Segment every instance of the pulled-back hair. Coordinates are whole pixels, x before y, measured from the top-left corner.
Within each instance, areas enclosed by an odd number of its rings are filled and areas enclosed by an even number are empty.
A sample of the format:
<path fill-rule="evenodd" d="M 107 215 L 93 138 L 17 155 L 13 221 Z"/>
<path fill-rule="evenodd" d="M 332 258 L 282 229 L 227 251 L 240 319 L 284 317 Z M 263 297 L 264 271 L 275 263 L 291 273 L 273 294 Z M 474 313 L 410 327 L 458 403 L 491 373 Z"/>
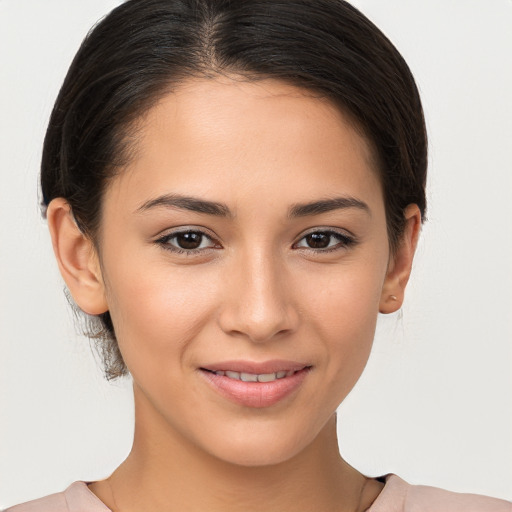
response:
<path fill-rule="evenodd" d="M 375 25 L 350 4 L 342 0 L 129 0 L 115 9 L 95 26 L 85 39 L 71 65 L 52 112 L 44 144 L 41 173 L 44 212 L 52 198 L 63 197 L 68 201 L 78 226 L 94 243 L 101 222 L 102 198 L 107 182 L 129 162 L 136 138 L 135 122 L 164 95 L 174 90 L 189 78 L 235 74 L 249 80 L 275 78 L 315 92 L 329 99 L 354 121 L 373 148 L 383 189 L 389 242 L 392 250 L 398 246 L 404 227 L 404 209 L 409 204 L 416 203 L 424 217 L 426 207 L 425 190 L 427 159 L 426 129 L 419 94 L 409 68 L 397 50 Z M 95 331 L 104 357 L 107 378 L 114 378 L 127 372 L 118 348 L 109 312 L 99 316 L 100 327 Z"/>

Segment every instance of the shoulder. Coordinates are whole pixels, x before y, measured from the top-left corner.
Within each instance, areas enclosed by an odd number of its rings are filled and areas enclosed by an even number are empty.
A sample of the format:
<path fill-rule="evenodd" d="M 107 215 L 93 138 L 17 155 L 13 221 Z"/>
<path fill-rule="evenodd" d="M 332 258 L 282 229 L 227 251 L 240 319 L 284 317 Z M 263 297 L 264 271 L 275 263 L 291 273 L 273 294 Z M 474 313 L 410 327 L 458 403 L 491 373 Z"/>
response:
<path fill-rule="evenodd" d="M 7 509 L 3 512 L 112 512 L 88 489 L 86 482 L 75 482 L 68 487 L 65 491 L 31 501 Z"/>
<path fill-rule="evenodd" d="M 512 512 L 512 503 L 498 499 L 472 494 L 461 494 L 432 487 L 417 485 L 411 485 L 395 475 L 391 475 L 386 478 L 385 488 L 367 512 Z"/>

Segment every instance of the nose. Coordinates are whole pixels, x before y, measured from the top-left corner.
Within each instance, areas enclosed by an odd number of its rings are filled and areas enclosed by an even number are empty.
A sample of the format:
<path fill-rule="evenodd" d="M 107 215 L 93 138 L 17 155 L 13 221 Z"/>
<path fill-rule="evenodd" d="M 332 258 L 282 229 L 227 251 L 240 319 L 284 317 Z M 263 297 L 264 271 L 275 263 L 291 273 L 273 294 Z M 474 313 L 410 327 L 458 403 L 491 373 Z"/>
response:
<path fill-rule="evenodd" d="M 263 254 L 242 257 L 232 266 L 225 270 L 230 273 L 226 276 L 224 301 L 219 316 L 219 322 L 221 329 L 229 335 L 247 338 L 252 342 L 264 342 L 294 332 L 297 328 L 300 319 L 294 300 L 286 270 L 277 258 Z"/>

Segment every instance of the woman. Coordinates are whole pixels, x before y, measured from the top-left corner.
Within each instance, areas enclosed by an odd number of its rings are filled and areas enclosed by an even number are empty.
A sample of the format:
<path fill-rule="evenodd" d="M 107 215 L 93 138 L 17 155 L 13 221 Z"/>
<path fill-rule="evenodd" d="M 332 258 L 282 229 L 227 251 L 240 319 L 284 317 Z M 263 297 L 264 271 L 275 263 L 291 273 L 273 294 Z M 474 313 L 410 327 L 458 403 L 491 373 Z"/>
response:
<path fill-rule="evenodd" d="M 108 376 L 133 375 L 136 410 L 135 440 L 130 457 L 105 481 L 75 484 L 63 494 L 21 507 L 17 510 L 78 510 L 90 504 L 90 510 L 235 510 L 408 510 L 421 505 L 424 510 L 510 510 L 510 504 L 496 500 L 409 487 L 394 475 L 387 480 L 366 478 L 338 457 L 334 411 L 359 378 L 368 358 L 378 313 L 392 313 L 401 307 L 425 208 L 426 139 L 420 101 L 410 72 L 398 53 L 370 22 L 344 2 L 179 2 L 138 0 L 125 3 L 95 28 L 79 51 L 56 103 L 45 142 L 42 170 L 42 188 L 56 257 L 70 293 L 80 309 L 100 321 Z"/>

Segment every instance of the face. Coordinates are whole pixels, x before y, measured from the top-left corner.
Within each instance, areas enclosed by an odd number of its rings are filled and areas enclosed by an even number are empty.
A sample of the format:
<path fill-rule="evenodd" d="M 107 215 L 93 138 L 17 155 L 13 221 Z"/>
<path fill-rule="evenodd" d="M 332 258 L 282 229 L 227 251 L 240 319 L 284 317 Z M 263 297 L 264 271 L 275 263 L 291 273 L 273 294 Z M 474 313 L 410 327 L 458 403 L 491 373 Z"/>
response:
<path fill-rule="evenodd" d="M 105 193 L 99 248 L 104 291 L 124 359 L 134 379 L 138 424 L 149 430 L 165 429 L 170 435 L 223 460 L 246 465 L 273 464 L 293 457 L 317 437 L 361 374 L 369 354 L 390 263 L 383 195 L 369 145 L 343 114 L 328 101 L 277 81 L 242 82 L 227 79 L 191 81 L 163 99 L 145 116 L 133 161 L 111 184 Z"/>

